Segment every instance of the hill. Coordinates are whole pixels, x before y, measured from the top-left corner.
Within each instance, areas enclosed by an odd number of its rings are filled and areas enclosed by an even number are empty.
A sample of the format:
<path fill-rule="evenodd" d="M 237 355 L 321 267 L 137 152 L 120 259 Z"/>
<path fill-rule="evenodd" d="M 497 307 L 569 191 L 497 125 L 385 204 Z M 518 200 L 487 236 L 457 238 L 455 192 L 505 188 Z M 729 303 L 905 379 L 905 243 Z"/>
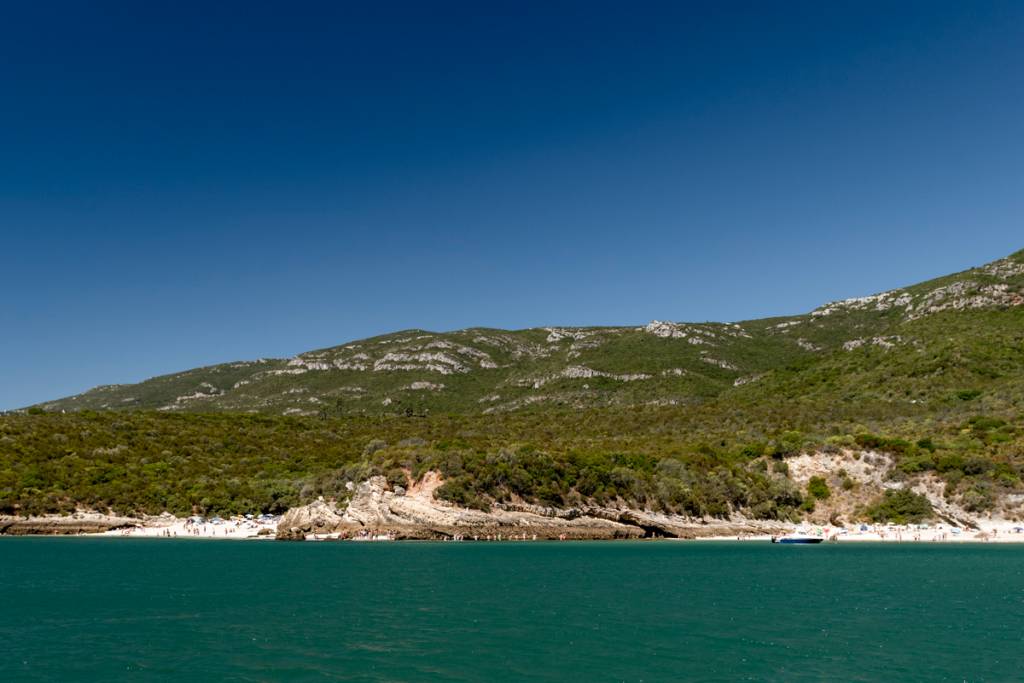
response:
<path fill-rule="evenodd" d="M 565 511 L 575 508 L 632 509 L 699 519 L 718 517 L 836 520 L 918 518 L 921 511 L 956 521 L 988 514 L 1018 520 L 1024 512 L 1024 251 L 988 265 L 905 288 L 825 305 L 805 315 L 732 323 L 653 323 L 640 327 L 535 329 L 519 331 L 473 329 L 447 333 L 406 331 L 276 360 L 247 361 L 197 369 L 132 385 L 99 388 L 0 418 L 0 512 L 23 514 L 94 509 L 130 514 L 282 511 L 317 498 L 347 500 L 354 485 L 380 474 L 396 492 L 434 471 L 438 500 L 481 510 L 530 505 Z"/>
<path fill-rule="evenodd" d="M 1020 367 L 1014 343 L 1024 296 L 1024 251 L 963 273 L 871 296 L 830 303 L 805 315 L 730 323 L 681 323 L 654 321 L 642 327 L 548 328 L 515 331 L 475 328 L 445 333 L 409 330 L 300 354 L 291 359 L 264 359 L 216 365 L 150 379 L 139 384 L 106 386 L 38 406 L 49 411 L 89 409 L 252 412 L 310 416 L 450 413 L 489 414 L 539 406 L 599 407 L 645 405 L 690 405 L 735 394 L 738 400 L 765 392 L 741 388 L 752 384 L 817 394 L 854 391 L 857 396 L 928 401 L 945 398 L 949 391 L 970 391 Z"/>

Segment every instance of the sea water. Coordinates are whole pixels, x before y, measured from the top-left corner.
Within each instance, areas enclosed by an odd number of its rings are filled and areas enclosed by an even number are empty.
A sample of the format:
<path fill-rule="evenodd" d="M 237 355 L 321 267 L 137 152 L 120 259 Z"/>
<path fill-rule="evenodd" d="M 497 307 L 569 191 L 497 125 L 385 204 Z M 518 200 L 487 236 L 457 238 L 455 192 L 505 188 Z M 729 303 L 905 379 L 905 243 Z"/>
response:
<path fill-rule="evenodd" d="M 76 538 L 0 538 L 0 680 L 362 681 L 1024 681 L 1024 546 L 919 544 L 786 546 L 749 542 L 287 543 L 278 542 Z"/>

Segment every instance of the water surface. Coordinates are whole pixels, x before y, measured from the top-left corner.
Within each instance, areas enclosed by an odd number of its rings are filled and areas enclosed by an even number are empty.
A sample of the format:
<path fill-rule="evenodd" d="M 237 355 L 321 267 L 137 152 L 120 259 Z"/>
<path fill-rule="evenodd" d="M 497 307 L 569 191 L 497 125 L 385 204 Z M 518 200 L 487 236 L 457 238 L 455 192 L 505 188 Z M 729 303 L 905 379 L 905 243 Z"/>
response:
<path fill-rule="evenodd" d="M 0 538 L 0 680 L 469 681 L 801 681 L 1012 681 L 1024 675 L 1024 547 L 1001 545 L 830 545 L 801 547 L 748 543 L 614 542 L 597 543 L 300 543 L 74 538 Z"/>

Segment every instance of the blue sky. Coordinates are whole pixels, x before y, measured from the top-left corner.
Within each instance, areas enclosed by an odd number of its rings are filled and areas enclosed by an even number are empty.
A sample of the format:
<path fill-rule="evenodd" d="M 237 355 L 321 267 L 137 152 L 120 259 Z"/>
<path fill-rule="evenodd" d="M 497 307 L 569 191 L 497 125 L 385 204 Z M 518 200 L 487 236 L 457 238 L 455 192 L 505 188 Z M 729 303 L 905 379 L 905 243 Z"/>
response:
<path fill-rule="evenodd" d="M 52 3 L 12 4 L 0 22 L 0 331 L 0 408 L 12 408 L 86 389 L 234 359 L 287 355 L 396 329 L 645 323 L 651 319 L 734 320 L 807 311 L 828 300 L 871 293 L 984 263 L 1024 247 L 1024 5 L 1018 2 L 314 3 Z"/>

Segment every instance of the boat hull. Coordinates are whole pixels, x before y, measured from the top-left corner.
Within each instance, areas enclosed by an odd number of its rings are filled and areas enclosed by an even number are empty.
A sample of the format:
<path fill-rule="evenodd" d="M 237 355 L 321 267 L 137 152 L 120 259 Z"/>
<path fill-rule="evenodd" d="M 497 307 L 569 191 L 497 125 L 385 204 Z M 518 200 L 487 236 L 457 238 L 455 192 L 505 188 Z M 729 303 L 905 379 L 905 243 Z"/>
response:
<path fill-rule="evenodd" d="M 824 538 L 784 538 L 773 539 L 773 543 L 784 544 L 818 544 L 823 542 Z"/>

